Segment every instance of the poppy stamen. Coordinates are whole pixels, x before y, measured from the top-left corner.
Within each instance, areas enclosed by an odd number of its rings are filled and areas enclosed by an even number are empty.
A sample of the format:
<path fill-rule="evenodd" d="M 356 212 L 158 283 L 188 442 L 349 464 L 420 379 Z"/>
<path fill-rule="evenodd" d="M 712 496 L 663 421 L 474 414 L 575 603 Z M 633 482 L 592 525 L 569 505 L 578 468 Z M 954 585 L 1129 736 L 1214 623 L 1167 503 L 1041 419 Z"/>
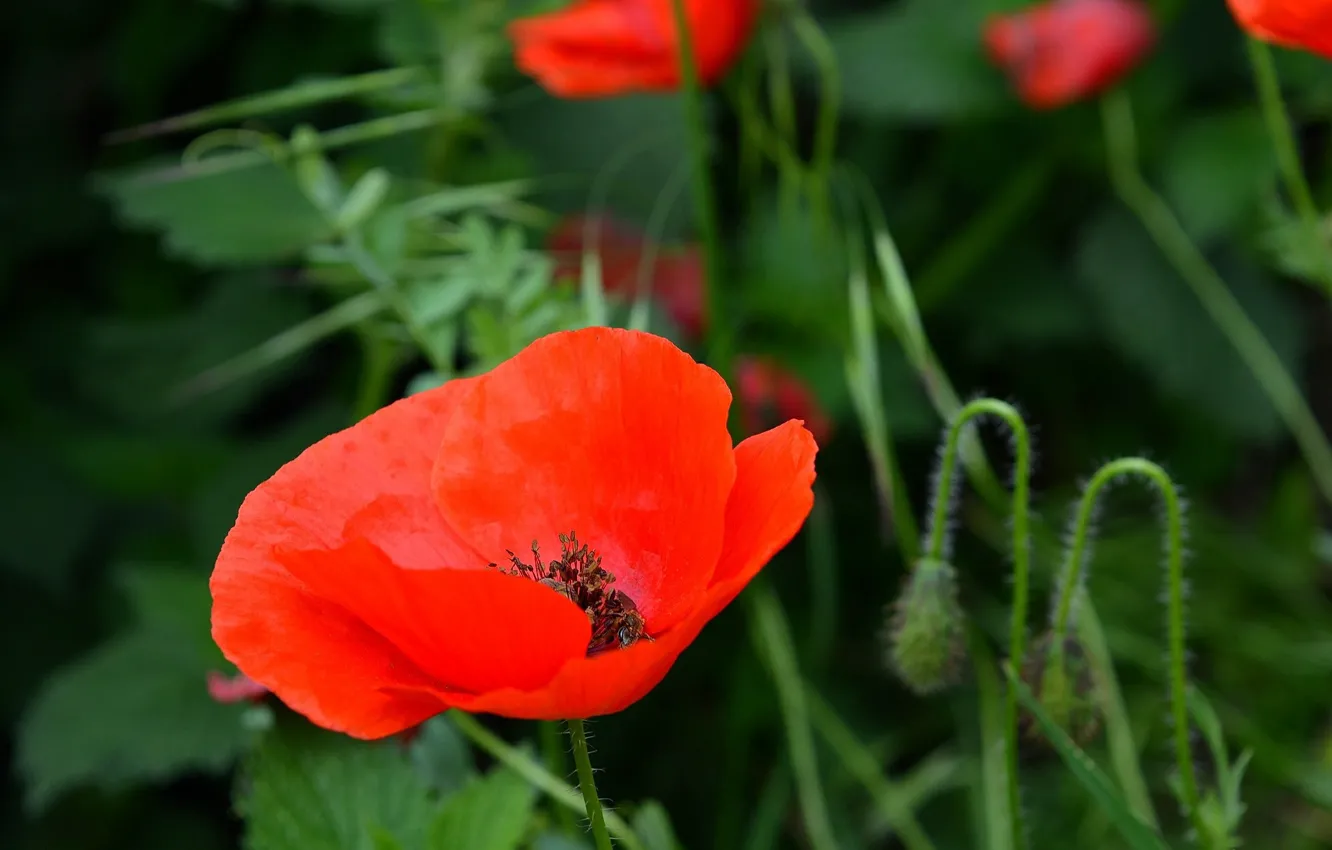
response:
<path fill-rule="evenodd" d="M 585 544 L 578 541 L 574 532 L 559 535 L 561 554 L 559 559 L 543 562 L 536 541 L 532 545 L 532 563 L 526 563 L 511 550 L 507 551 L 510 561 L 509 565 L 489 564 L 504 574 L 522 577 L 539 583 L 559 592 L 585 612 L 592 627 L 592 635 L 587 648 L 588 657 L 614 647 L 627 648 L 641 639 L 652 640 L 645 632 L 645 620 L 634 602 L 627 594 L 612 587 L 616 577 L 603 567 L 601 556 Z"/>

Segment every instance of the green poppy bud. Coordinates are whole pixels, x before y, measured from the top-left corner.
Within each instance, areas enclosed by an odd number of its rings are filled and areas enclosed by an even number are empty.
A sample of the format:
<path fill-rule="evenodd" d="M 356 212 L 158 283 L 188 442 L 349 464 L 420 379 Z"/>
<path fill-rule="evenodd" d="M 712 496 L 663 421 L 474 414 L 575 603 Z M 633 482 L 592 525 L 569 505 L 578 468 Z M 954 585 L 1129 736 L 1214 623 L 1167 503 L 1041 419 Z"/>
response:
<path fill-rule="evenodd" d="M 1086 744 L 1098 734 L 1101 724 L 1101 715 L 1090 664 L 1081 643 L 1070 635 L 1065 638 L 1057 651 L 1053 651 L 1054 643 L 1047 633 L 1032 647 L 1023 666 L 1022 675 L 1024 681 L 1052 719 L 1079 744 Z M 1043 740 L 1039 727 L 1030 716 L 1024 725 L 1028 737 L 1034 740 Z"/>
<path fill-rule="evenodd" d="M 955 569 L 946 562 L 926 558 L 919 561 L 906 580 L 904 590 L 895 604 L 889 636 L 888 662 L 905 684 L 918 694 L 932 693 L 952 684 L 957 678 L 965 653 L 963 613 L 958 601 L 957 583 Z"/>

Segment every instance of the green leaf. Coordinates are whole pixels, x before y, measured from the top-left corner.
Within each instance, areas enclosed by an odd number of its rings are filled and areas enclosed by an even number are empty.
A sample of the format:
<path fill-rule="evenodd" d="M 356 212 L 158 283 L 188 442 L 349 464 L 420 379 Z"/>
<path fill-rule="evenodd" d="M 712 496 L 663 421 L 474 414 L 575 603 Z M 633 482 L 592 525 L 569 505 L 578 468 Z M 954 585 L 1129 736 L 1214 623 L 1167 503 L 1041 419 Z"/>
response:
<path fill-rule="evenodd" d="M 127 783 L 159 781 L 190 771 L 220 772 L 228 768 L 248 738 L 241 721 L 245 706 L 215 704 L 205 686 L 208 663 L 188 641 L 177 640 L 172 633 L 145 629 L 114 639 L 49 678 L 23 716 L 18 733 L 18 768 L 26 783 L 26 804 L 33 811 L 41 810 L 66 790 L 89 783 L 111 789 Z"/>
<path fill-rule="evenodd" d="M 875 118 L 941 121 L 992 113 L 1011 101 L 1001 72 L 987 65 L 979 42 L 985 10 L 976 0 L 951 4 L 946 15 L 931 0 L 906 0 L 875 11 L 846 17 L 828 25 L 827 32 L 840 67 L 844 108 L 848 113 Z"/>
<path fill-rule="evenodd" d="M 449 799 L 432 826 L 428 850 L 517 850 L 527 832 L 535 806 L 535 790 L 520 776 L 510 769 L 502 767 L 492 771 L 483 778 L 473 780 Z"/>
<path fill-rule="evenodd" d="M 291 173 L 277 163 L 265 162 L 249 167 L 214 172 L 206 159 L 199 163 L 148 167 L 124 173 L 103 176 L 95 180 L 95 188 L 112 202 L 120 218 L 128 225 L 162 234 L 168 252 L 203 265 L 243 265 L 271 262 L 295 256 L 307 246 L 332 236 L 332 227 L 299 188 Z"/>
<path fill-rule="evenodd" d="M 386 836 L 405 850 L 423 848 L 434 810 L 429 790 L 397 741 L 369 743 L 302 726 L 292 729 L 280 729 L 267 736 L 248 761 L 243 793 L 236 806 L 246 823 L 245 850 L 382 850 Z"/>
<path fill-rule="evenodd" d="M 543 833 L 537 837 L 533 843 L 533 850 L 591 850 L 590 844 L 559 833 Z"/>
<path fill-rule="evenodd" d="M 1010 667 L 1005 665 L 1009 686 L 1016 689 L 1019 699 L 1027 710 L 1033 715 L 1069 770 L 1078 781 L 1088 791 L 1119 833 L 1133 850 L 1169 850 L 1168 846 L 1154 830 L 1133 814 L 1120 792 L 1091 759 L 1048 714 Z"/>
<path fill-rule="evenodd" d="M 1276 163 L 1270 139 L 1260 114 L 1255 109 L 1247 108 L 1228 112 L 1209 114 L 1193 119 L 1172 137 L 1163 168 L 1163 185 L 1166 196 L 1185 227 L 1198 240 L 1208 242 L 1234 229 L 1248 216 L 1255 212 L 1259 201 L 1276 174 Z"/>
<path fill-rule="evenodd" d="M 1078 255 L 1078 279 L 1092 297 L 1108 337 L 1165 395 L 1192 403 L 1236 435 L 1256 439 L 1274 439 L 1282 433 L 1282 423 L 1262 387 L 1182 279 L 1178 277 L 1136 222 L 1118 209 L 1101 213 L 1084 231 Z M 1273 283 L 1250 268 L 1223 256 L 1218 264 L 1232 292 L 1292 372 L 1304 349 L 1303 324 L 1295 306 Z"/>
<path fill-rule="evenodd" d="M 411 749 L 411 758 L 418 772 L 433 789 L 446 796 L 460 789 L 476 775 L 476 769 L 469 745 L 446 714 L 441 714 L 423 723 Z"/>
<path fill-rule="evenodd" d="M 640 805 L 631 820 L 632 827 L 641 839 L 646 850 L 679 850 L 680 846 L 672 827 L 668 813 L 658 801 L 646 801 Z"/>
<path fill-rule="evenodd" d="M 138 627 L 181 641 L 195 650 L 202 663 L 211 663 L 221 667 L 225 662 L 211 635 L 210 617 L 212 601 L 206 572 L 163 565 L 129 564 L 120 568 L 117 575 L 118 583 L 129 604 Z"/>

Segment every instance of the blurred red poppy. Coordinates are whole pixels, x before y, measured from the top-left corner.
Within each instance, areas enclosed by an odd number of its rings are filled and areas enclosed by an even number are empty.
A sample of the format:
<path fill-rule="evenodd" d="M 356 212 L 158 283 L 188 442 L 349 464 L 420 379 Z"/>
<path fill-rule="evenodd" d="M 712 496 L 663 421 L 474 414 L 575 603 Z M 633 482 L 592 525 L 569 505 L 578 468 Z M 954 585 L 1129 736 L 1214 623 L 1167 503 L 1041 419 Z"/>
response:
<path fill-rule="evenodd" d="M 831 434 L 831 424 L 812 391 L 796 376 L 773 360 L 743 354 L 735 359 L 735 378 L 742 415 L 742 423 L 748 433 L 754 433 L 774 422 L 790 419 L 802 420 L 817 442 L 822 442 Z"/>
<path fill-rule="evenodd" d="M 639 232 L 629 226 L 604 217 L 570 216 L 558 223 L 547 238 L 547 248 L 555 259 L 557 275 L 578 278 L 581 274 L 584 248 L 591 247 L 600 259 L 603 287 L 606 292 L 628 299 L 635 298 L 643 275 L 643 283 L 681 329 L 697 338 L 705 329 L 703 294 L 703 259 L 697 246 L 690 245 L 681 247 L 651 246 Z M 643 269 L 644 255 L 650 253 L 649 265 Z"/>
<path fill-rule="evenodd" d="M 1287 47 L 1303 49 L 1332 59 L 1332 0 L 1228 0 L 1232 12 L 1242 28 L 1253 37 Z"/>
<path fill-rule="evenodd" d="M 811 508 L 816 441 L 794 420 L 732 446 L 726 425 L 731 395 L 719 376 L 658 336 L 614 329 L 595 328 L 546 336 L 490 372 L 408 397 L 309 448 L 246 497 L 212 574 L 213 636 L 227 657 L 249 676 L 320 725 L 370 739 L 395 733 L 451 707 L 514 717 L 552 719 L 601 715 L 626 708 L 654 687 L 700 631 L 799 529 Z"/>
<path fill-rule="evenodd" d="M 226 704 L 242 702 L 254 702 L 262 700 L 269 692 L 268 688 L 251 679 L 242 673 L 232 677 L 217 671 L 209 671 L 206 677 L 207 689 L 210 696 L 216 702 Z"/>
<path fill-rule="evenodd" d="M 1137 0 L 1053 0 L 1011 14 L 994 17 L 985 25 L 984 40 L 992 62 L 1005 69 L 1025 104 L 1036 109 L 1056 108 L 1091 96 L 1111 86 L 1133 69 L 1155 42 L 1155 30 L 1148 9 Z"/>
<path fill-rule="evenodd" d="M 509 28 L 519 69 L 536 78 L 550 93 L 567 98 L 593 98 L 638 91 L 668 91 L 680 87 L 676 32 L 672 0 L 578 0 L 560 11 L 514 21 Z M 707 86 L 719 80 L 739 55 L 757 16 L 757 0 L 684 0 L 701 81 Z"/>

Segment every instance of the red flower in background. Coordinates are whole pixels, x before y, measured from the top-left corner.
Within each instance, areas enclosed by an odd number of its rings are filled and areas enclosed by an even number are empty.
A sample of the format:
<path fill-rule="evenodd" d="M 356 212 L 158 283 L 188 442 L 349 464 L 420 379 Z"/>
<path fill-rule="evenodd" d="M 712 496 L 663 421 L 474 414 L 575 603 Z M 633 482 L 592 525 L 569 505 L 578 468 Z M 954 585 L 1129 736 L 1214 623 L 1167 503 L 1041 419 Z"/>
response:
<path fill-rule="evenodd" d="M 830 435 L 831 425 L 814 395 L 802 381 L 773 360 L 743 354 L 735 360 L 736 385 L 742 412 L 742 422 L 747 432 L 754 433 L 774 422 L 795 419 L 803 420 L 817 442 L 822 442 Z"/>
<path fill-rule="evenodd" d="M 603 217 L 570 216 L 562 220 L 548 235 L 547 248 L 555 259 L 557 275 L 577 278 L 581 275 L 584 249 L 590 246 L 600 259 L 603 288 L 608 293 L 632 300 L 637 294 L 641 272 L 646 274 L 644 284 L 682 330 L 695 337 L 700 336 L 705 328 L 703 284 L 703 262 L 699 249 L 692 245 L 674 248 L 658 247 L 646 271 L 642 266 L 645 256 L 652 248 L 641 233 L 628 226 Z"/>
<path fill-rule="evenodd" d="M 668 91 L 680 87 L 677 39 L 672 0 L 578 0 L 562 10 L 513 22 L 508 31 L 515 45 L 517 66 L 555 95 L 568 98 L 600 97 L 638 91 Z M 757 15 L 757 0 L 686 0 L 686 11 L 700 78 L 705 85 L 717 82 L 740 53 Z"/>
<path fill-rule="evenodd" d="M 449 708 L 544 720 L 592 716 L 623 710 L 654 687 L 699 632 L 800 528 L 811 507 L 816 443 L 800 422 L 789 422 L 732 446 L 726 425 L 731 396 L 718 375 L 657 336 L 613 329 L 595 328 L 547 336 L 483 376 L 449 383 L 402 400 L 307 449 L 246 497 L 211 577 L 213 636 L 225 655 L 246 674 L 320 725 L 370 739 L 395 733 Z"/>
<path fill-rule="evenodd" d="M 1155 31 L 1148 9 L 1137 0 L 1053 0 L 1015 13 L 992 18 L 985 27 L 984 40 L 992 61 L 1006 70 L 1022 100 L 1035 109 L 1055 108 L 1091 96 L 1115 84 L 1135 66 L 1154 43 Z"/>
<path fill-rule="evenodd" d="M 209 671 L 206 678 L 208 694 L 216 702 L 224 704 L 261 701 L 270 692 L 268 688 L 251 679 L 242 673 L 232 677 L 217 671 Z"/>
<path fill-rule="evenodd" d="M 1332 59 L 1332 0 L 1228 0 L 1231 11 L 1243 29 L 1256 38 L 1288 47 L 1307 50 Z"/>

